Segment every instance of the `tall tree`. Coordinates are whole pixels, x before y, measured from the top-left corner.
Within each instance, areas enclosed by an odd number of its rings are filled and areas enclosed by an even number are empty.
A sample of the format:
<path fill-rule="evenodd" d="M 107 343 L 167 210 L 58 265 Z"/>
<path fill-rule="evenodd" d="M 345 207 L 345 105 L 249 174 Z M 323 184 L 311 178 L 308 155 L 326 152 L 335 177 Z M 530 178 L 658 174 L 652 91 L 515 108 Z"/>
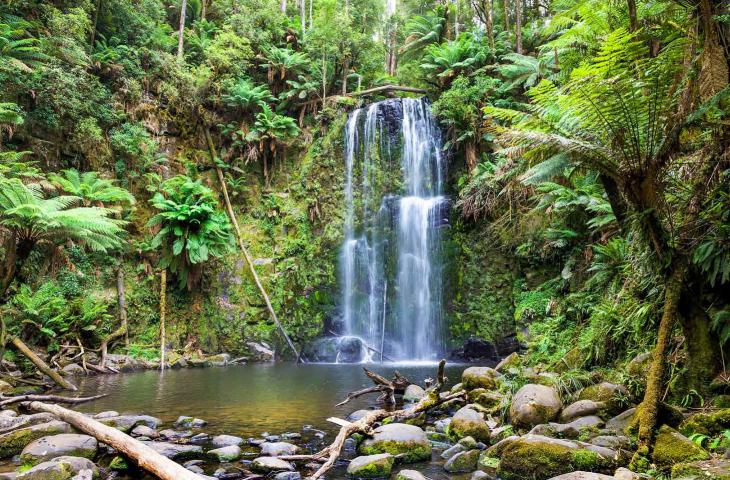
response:
<path fill-rule="evenodd" d="M 522 36 L 522 0 L 515 0 L 515 25 L 516 47 L 516 51 L 519 55 L 523 53 Z"/>
<path fill-rule="evenodd" d="M 181 5 L 179 23 L 178 38 L 177 55 L 178 61 L 182 61 L 184 52 L 184 33 L 186 21 L 187 0 L 182 0 Z"/>

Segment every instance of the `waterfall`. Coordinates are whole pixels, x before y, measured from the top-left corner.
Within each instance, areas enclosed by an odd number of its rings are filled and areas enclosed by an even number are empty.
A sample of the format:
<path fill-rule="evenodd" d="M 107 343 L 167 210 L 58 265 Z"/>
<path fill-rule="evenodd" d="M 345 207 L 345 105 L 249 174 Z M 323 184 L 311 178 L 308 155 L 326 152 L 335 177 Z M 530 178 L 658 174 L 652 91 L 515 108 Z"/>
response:
<path fill-rule="evenodd" d="M 444 163 L 441 152 L 441 134 L 425 99 L 399 99 L 379 102 L 353 112 L 349 117 L 344 131 L 345 185 L 346 210 L 340 268 L 342 296 L 342 329 L 344 334 L 358 337 L 372 347 L 380 349 L 383 341 L 386 356 L 399 360 L 435 360 L 443 350 L 443 264 L 441 252 L 441 227 L 446 224 L 447 205 L 443 192 Z"/>

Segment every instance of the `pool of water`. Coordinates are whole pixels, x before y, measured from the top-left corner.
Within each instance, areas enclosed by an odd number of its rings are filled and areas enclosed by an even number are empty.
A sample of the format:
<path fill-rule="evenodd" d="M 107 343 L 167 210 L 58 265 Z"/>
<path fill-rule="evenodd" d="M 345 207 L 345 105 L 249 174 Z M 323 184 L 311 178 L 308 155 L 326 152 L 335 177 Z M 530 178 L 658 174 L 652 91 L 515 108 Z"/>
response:
<path fill-rule="evenodd" d="M 78 410 L 85 412 L 100 412 L 106 410 L 115 410 L 121 413 L 142 413 L 159 417 L 168 424 L 181 415 L 195 416 L 210 422 L 203 430 L 211 434 L 225 433 L 244 437 L 260 437 L 262 433 L 279 434 L 286 432 L 302 432 L 306 424 L 325 432 L 325 437 L 308 444 L 310 450 L 315 450 L 332 441 L 339 427 L 326 421 L 329 416 L 343 418 L 356 409 L 381 407 L 376 403 L 377 393 L 359 398 L 339 407 L 334 406 L 346 397 L 349 392 L 373 385 L 363 372 L 362 365 L 344 364 L 307 364 L 275 363 L 242 365 L 215 368 L 156 371 L 75 378 L 81 395 L 109 394 L 105 398 L 77 406 Z M 436 376 L 436 364 L 413 364 L 367 365 L 370 369 L 389 378 L 396 369 L 413 382 L 423 385 L 424 379 Z M 433 461 L 405 467 L 421 470 L 434 480 L 460 477 L 446 475 L 442 468 L 440 458 L 435 453 Z M 458 382 L 465 365 L 447 364 L 448 387 Z M 329 473 L 328 478 L 345 478 L 344 465 Z"/>
<path fill-rule="evenodd" d="M 229 366 L 216 368 L 168 370 L 164 372 L 152 371 L 114 375 L 89 376 L 75 379 L 82 395 L 109 394 L 105 398 L 78 406 L 79 410 L 89 412 L 116 410 L 122 413 L 142 413 L 156 416 L 165 421 L 173 421 L 180 415 L 196 416 L 210 422 L 205 430 L 216 433 L 222 432 L 245 437 L 255 437 L 264 432 L 275 434 L 291 431 L 300 431 L 307 423 L 330 434 L 339 428 L 325 420 L 332 416 L 343 418 L 354 410 L 376 406 L 377 393 L 356 399 L 341 407 L 334 407 L 351 392 L 373 384 L 364 374 L 362 365 L 346 364 L 308 364 L 274 363 Z M 389 378 L 396 369 L 414 382 L 422 385 L 424 379 L 435 376 L 436 364 L 386 364 L 369 366 L 369 368 Z M 450 386 L 458 381 L 464 366 L 447 365 L 446 372 Z"/>

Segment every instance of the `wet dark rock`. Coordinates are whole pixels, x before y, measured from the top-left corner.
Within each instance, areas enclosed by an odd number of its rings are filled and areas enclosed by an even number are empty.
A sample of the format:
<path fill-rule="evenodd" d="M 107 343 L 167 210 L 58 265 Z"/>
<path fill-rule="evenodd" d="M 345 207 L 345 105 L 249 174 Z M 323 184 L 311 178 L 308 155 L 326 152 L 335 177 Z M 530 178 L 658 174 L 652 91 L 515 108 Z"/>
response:
<path fill-rule="evenodd" d="M 469 361 L 480 360 L 487 360 L 496 362 L 501 358 L 498 353 L 496 346 L 491 342 L 475 337 L 470 337 L 464 344 L 463 346 L 451 351 L 449 356 L 454 359 Z"/>
<path fill-rule="evenodd" d="M 197 445 L 201 445 L 207 443 L 210 439 L 209 435 L 205 433 L 199 433 L 195 435 L 194 435 L 189 439 L 188 443 L 194 444 Z"/>
<path fill-rule="evenodd" d="M 169 429 L 164 429 L 159 432 L 159 436 L 160 436 L 167 440 L 175 441 L 187 438 L 191 438 L 193 436 L 193 432 L 188 430 L 189 431 L 184 431 Z"/>
<path fill-rule="evenodd" d="M 270 362 L 274 361 L 275 357 L 275 352 L 270 346 L 263 342 L 247 342 L 246 346 L 250 353 L 249 357 L 252 361 L 257 362 Z"/>
<path fill-rule="evenodd" d="M 341 363 L 357 363 L 362 361 L 366 354 L 366 348 L 363 342 L 360 338 L 352 336 L 321 337 L 305 347 L 305 354 L 311 361 L 332 363 L 336 362 Z"/>
<path fill-rule="evenodd" d="M 279 442 L 281 438 L 279 435 L 264 435 L 266 442 L 273 442 L 271 443 Z"/>

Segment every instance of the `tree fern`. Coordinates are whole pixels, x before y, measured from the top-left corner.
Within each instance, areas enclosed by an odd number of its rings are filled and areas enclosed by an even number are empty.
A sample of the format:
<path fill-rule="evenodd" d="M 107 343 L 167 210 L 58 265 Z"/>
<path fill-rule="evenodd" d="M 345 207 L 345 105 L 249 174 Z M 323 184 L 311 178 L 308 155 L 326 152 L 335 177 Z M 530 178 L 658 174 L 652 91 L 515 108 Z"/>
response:
<path fill-rule="evenodd" d="M 87 172 L 81 173 L 74 169 L 62 170 L 63 175 L 52 174 L 47 178 L 64 191 L 81 199 L 86 207 L 96 203 L 100 206 L 111 203 L 117 203 L 134 204 L 134 198 L 126 189 L 115 186 L 111 180 L 100 178 L 98 172 Z"/>

